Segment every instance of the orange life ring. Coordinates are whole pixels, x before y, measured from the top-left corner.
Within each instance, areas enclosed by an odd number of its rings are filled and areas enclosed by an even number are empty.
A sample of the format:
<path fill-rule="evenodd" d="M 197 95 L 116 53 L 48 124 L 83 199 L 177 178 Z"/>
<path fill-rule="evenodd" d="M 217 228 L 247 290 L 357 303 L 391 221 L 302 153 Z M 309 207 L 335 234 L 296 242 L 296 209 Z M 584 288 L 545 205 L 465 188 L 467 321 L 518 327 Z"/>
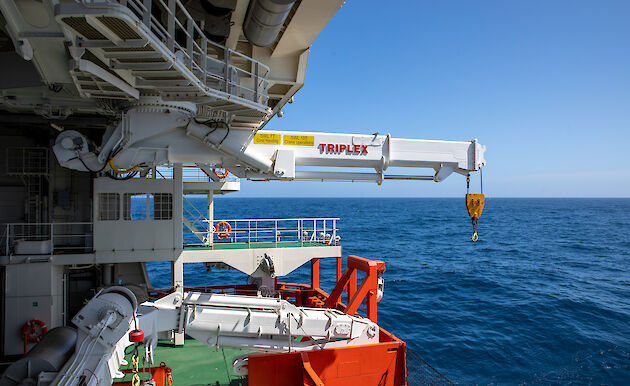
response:
<path fill-rule="evenodd" d="M 217 225 L 215 229 L 216 235 L 220 238 L 226 238 L 230 235 L 232 230 L 230 225 L 228 222 L 224 221 L 220 221 Z"/>
<path fill-rule="evenodd" d="M 217 174 L 217 170 L 218 169 L 214 168 L 212 170 L 215 175 L 219 178 L 222 179 L 228 176 L 229 172 L 227 169 L 224 169 L 224 173 L 219 174 L 218 172 Z"/>
<path fill-rule="evenodd" d="M 29 342 L 35 343 L 40 341 L 41 339 L 46 333 L 48 329 L 46 323 L 40 320 L 33 319 L 26 322 L 22 327 L 21 331 L 21 335 Z"/>

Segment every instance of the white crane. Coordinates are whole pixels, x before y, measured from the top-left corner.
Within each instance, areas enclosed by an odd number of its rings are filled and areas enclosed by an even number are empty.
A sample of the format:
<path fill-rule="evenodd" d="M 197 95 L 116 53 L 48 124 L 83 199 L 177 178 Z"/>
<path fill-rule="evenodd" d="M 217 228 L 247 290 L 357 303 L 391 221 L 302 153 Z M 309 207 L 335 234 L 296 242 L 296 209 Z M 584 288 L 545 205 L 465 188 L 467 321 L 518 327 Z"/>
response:
<path fill-rule="evenodd" d="M 463 141 L 449 141 L 398 139 L 376 133 L 371 135 L 282 131 L 260 131 L 232 128 L 229 122 L 198 117 L 193 103 L 167 103 L 154 97 L 143 99 L 135 106 L 124 112 L 119 120 L 107 130 L 100 146 L 91 146 L 87 138 L 75 131 L 64 131 L 57 138 L 54 150 L 59 162 L 64 166 L 72 169 L 98 171 L 111 169 L 122 172 L 165 164 L 194 163 L 200 166 L 223 167 L 241 178 L 271 180 L 371 180 L 380 183 L 388 179 L 406 179 L 442 181 L 453 172 L 465 175 L 482 167 L 485 163 L 484 156 L 485 148 L 475 140 Z M 434 171 L 431 175 L 389 175 L 384 172 L 390 167 L 430 168 Z M 324 171 L 318 169 L 331 168 L 371 168 L 373 172 Z M 310 170 L 299 170 L 306 166 Z"/>

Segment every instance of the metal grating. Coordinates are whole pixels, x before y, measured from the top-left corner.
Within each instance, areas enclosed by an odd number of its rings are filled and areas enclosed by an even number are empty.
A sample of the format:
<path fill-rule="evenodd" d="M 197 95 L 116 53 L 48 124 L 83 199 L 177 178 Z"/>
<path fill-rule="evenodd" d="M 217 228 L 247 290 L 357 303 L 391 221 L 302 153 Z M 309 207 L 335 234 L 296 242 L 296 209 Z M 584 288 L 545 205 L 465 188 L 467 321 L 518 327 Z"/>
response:
<path fill-rule="evenodd" d="M 103 48 L 103 51 L 108 52 L 153 52 L 154 50 L 153 48 L 149 46 L 144 46 L 146 47 L 115 47 Z"/>
<path fill-rule="evenodd" d="M 141 39 L 141 36 L 139 35 L 127 25 L 127 23 L 117 18 L 102 16 L 96 18 L 109 29 L 117 35 L 124 40 L 137 39 Z"/>
<path fill-rule="evenodd" d="M 145 58 L 142 57 L 138 58 L 120 58 L 116 59 L 118 62 L 123 63 L 165 63 L 166 61 L 165 59 L 161 58 Z"/>
<path fill-rule="evenodd" d="M 21 148 L 11 148 L 7 149 L 6 175 L 30 175 L 45 176 L 49 174 L 48 152 L 48 148 L 32 147 L 25 147 Z"/>
<path fill-rule="evenodd" d="M 99 31 L 90 25 L 84 17 L 66 17 L 61 20 L 66 24 L 87 39 L 92 40 L 104 40 L 107 38 L 102 35 Z"/>

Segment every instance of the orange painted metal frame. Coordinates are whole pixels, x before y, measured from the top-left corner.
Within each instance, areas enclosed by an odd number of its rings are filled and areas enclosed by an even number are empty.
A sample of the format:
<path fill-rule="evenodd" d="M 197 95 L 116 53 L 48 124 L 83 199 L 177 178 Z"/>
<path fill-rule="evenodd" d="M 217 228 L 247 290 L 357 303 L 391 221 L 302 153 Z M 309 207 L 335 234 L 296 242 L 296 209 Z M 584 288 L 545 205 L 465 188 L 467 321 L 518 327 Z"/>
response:
<path fill-rule="evenodd" d="M 357 386 L 377 385 L 388 386 L 401 386 L 406 385 L 406 351 L 405 343 L 381 328 L 380 333 L 380 343 L 369 345 L 344 347 L 304 352 L 298 352 L 271 354 L 250 355 L 248 362 L 248 384 L 259 386 L 296 385 Z"/>
<path fill-rule="evenodd" d="M 344 310 L 347 314 L 354 315 L 366 297 L 367 317 L 374 322 L 377 323 L 377 289 L 378 273 L 385 273 L 385 263 L 382 261 L 373 261 L 352 255 L 348 255 L 347 268 L 324 304 L 324 308 L 338 308 L 341 295 L 346 287 L 348 295 L 348 303 Z M 367 273 L 357 291 L 357 271 L 361 271 Z"/>

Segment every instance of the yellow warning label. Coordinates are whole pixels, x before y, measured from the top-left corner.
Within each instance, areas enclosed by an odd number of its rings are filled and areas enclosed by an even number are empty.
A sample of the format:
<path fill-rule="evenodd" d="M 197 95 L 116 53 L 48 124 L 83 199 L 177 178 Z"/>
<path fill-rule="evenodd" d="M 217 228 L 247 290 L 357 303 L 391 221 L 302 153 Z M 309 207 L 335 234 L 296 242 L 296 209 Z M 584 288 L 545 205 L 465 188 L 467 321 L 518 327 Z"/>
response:
<path fill-rule="evenodd" d="M 281 144 L 282 135 L 280 134 L 276 134 L 256 133 L 254 139 L 254 143 L 257 144 Z"/>
<path fill-rule="evenodd" d="M 289 135 L 284 135 L 284 145 L 290 145 L 309 146 L 313 146 L 314 144 L 314 136 L 309 136 Z"/>

